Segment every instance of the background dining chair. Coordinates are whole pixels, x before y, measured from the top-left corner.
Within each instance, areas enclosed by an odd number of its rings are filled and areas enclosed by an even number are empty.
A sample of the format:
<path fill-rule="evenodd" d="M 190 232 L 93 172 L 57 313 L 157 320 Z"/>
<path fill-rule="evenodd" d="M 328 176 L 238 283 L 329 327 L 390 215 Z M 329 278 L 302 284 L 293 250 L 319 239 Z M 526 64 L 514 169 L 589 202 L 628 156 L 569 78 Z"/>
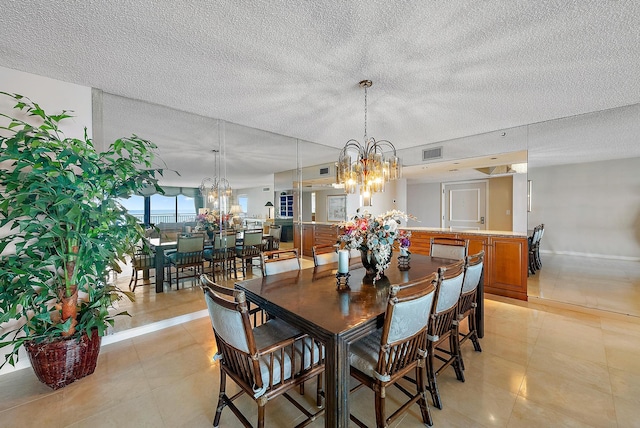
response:
<path fill-rule="evenodd" d="M 196 236 L 178 236 L 177 241 L 177 246 L 176 251 L 171 253 L 166 256 L 167 266 L 167 274 L 170 286 L 172 283 L 172 267 L 175 267 L 176 273 L 176 281 L 177 289 L 179 289 L 180 272 L 184 272 L 185 268 L 191 272 L 181 278 L 194 277 L 204 272 L 204 260 L 203 256 L 204 244 L 204 235 L 198 235 Z"/>
<path fill-rule="evenodd" d="M 458 309 L 458 301 L 460 297 L 464 275 L 464 259 L 452 265 L 438 269 L 438 278 L 437 291 L 434 304 L 435 308 L 430 318 L 427 337 L 428 341 L 427 378 L 428 388 L 431 394 L 433 403 L 437 408 L 442 409 L 442 404 L 437 384 L 437 376 L 450 365 L 454 367 L 457 379 L 464 382 L 464 376 L 458 344 L 458 329 L 456 324 Z M 435 368 L 436 360 L 443 362 L 437 369 Z M 440 347 L 447 340 L 449 349 Z"/>
<path fill-rule="evenodd" d="M 313 246 L 312 251 L 314 262 L 314 266 L 319 266 L 332 263 L 338 263 L 338 255 L 336 245 L 330 244 L 324 244 L 322 245 L 317 245 Z"/>
<path fill-rule="evenodd" d="M 244 277 L 246 275 L 247 266 L 252 267 L 252 260 L 259 257 L 263 247 L 263 234 L 262 229 L 255 229 L 257 230 L 247 231 L 244 232 L 241 244 L 236 246 L 236 257 L 240 259 L 242 264 L 242 271 Z"/>
<path fill-rule="evenodd" d="M 139 271 L 143 271 L 153 269 L 155 269 L 155 253 L 147 246 L 143 244 L 134 247 L 131 252 L 132 276 L 128 286 L 130 291 L 134 292 L 138 284 L 138 278 Z"/>
<path fill-rule="evenodd" d="M 281 238 L 282 228 L 280 225 L 270 225 L 269 228 L 270 243 L 270 247 L 269 250 L 278 250 L 280 247 L 280 242 Z"/>
<path fill-rule="evenodd" d="M 543 237 L 544 233 L 544 224 L 541 224 L 537 227 L 539 227 L 539 235 L 534 247 L 534 259 L 535 265 L 537 270 L 541 270 L 542 264 L 540 256 L 540 249 L 541 241 Z"/>
<path fill-rule="evenodd" d="M 430 241 L 430 256 L 458 260 L 464 260 L 467 255 L 469 241 L 467 240 L 454 238 L 440 237 L 432 237 Z"/>
<path fill-rule="evenodd" d="M 350 346 L 350 366 L 351 376 L 360 382 L 351 392 L 365 386 L 373 390 L 375 395 L 376 427 L 390 427 L 394 420 L 410 408 L 411 404 L 418 403 L 424 423 L 431 426 L 432 421 L 426 397 L 424 369 L 427 345 L 426 340 L 426 333 L 434 301 L 437 274 L 435 273 L 420 280 L 401 287 L 393 286 L 390 291 L 382 329 L 357 341 Z M 409 400 L 387 418 L 385 406 L 386 388 L 393 385 L 409 397 Z M 396 383 L 411 371 L 415 371 L 416 393 L 413 394 Z M 361 427 L 368 426 L 351 414 L 351 420 Z"/>
<path fill-rule="evenodd" d="M 211 281 L 205 274 L 200 277 L 218 351 L 214 358 L 220 361 L 220 388 L 213 426 L 219 427 L 222 410 L 228 406 L 244 426 L 251 427 L 250 423 L 233 401 L 245 393 L 258 404 L 258 428 L 264 427 L 265 407 L 268 402 L 282 394 L 307 417 L 297 427 L 306 426 L 325 410 L 322 408 L 314 413 L 308 411 L 288 394 L 289 390 L 316 376 L 318 383 L 316 399 L 319 408 L 322 403 L 321 377 L 324 370 L 324 362 L 322 345 L 308 336 L 300 333 L 293 327 L 278 319 L 272 319 L 257 327 L 252 328 L 249 318 L 248 308 L 244 292 L 223 287 Z M 231 378 L 240 388 L 240 392 L 230 397 L 226 393 L 226 385 L 227 377 Z"/>
<path fill-rule="evenodd" d="M 237 279 L 236 258 L 236 232 L 227 232 L 225 233 L 216 233 L 213 240 L 213 246 L 210 248 L 205 248 L 203 252 L 204 259 L 209 261 L 209 266 L 215 282 L 216 276 L 216 266 L 221 268 L 220 273 L 223 274 L 233 272 L 234 274 L 234 278 Z"/>
<path fill-rule="evenodd" d="M 458 311 L 456 324 L 458 325 L 458 349 L 465 342 L 470 339 L 472 341 L 475 351 L 480 352 L 482 351 L 479 341 L 477 329 L 476 316 L 476 309 L 478 306 L 478 288 L 480 283 L 483 279 L 483 270 L 484 250 L 478 253 L 467 257 L 465 261 L 465 270 L 461 293 L 458 303 Z M 459 332 L 459 324 L 467 319 L 468 333 Z M 464 362 L 460 353 L 462 367 L 464 370 Z"/>
<path fill-rule="evenodd" d="M 264 276 L 274 275 L 274 274 L 297 270 L 299 271 L 301 267 L 297 249 L 267 251 L 262 252 L 260 256 L 261 260 L 262 272 Z"/>
<path fill-rule="evenodd" d="M 539 241 L 541 237 L 542 229 L 543 225 L 538 225 L 534 227 L 532 235 L 528 237 L 528 274 L 534 275 L 539 268 L 538 263 L 536 259 L 536 250 L 539 246 Z"/>

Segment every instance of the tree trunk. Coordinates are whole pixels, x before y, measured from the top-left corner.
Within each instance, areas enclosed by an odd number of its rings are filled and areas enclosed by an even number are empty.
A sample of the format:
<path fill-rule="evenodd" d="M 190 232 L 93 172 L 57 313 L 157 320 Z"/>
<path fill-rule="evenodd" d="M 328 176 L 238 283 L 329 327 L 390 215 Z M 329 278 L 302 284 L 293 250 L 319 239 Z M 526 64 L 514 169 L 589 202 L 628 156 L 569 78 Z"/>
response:
<path fill-rule="evenodd" d="M 67 319 L 72 318 L 71 324 L 68 331 L 61 334 L 64 338 L 73 335 L 75 332 L 75 327 L 77 323 L 77 311 L 78 293 L 76 285 L 72 285 L 73 293 L 71 296 L 65 296 L 61 297 L 62 309 L 62 322 L 64 323 Z"/>
<path fill-rule="evenodd" d="M 69 284 L 69 281 L 74 281 L 74 283 L 65 287 L 63 294 L 60 298 L 62 306 L 62 323 L 66 322 L 70 318 L 72 319 L 71 324 L 67 332 L 62 333 L 63 338 L 73 335 L 75 332 L 75 327 L 77 323 L 77 308 L 78 296 L 77 285 L 74 280 L 75 260 L 79 250 L 78 246 L 72 246 L 71 249 L 66 267 L 66 275 L 65 284 Z"/>

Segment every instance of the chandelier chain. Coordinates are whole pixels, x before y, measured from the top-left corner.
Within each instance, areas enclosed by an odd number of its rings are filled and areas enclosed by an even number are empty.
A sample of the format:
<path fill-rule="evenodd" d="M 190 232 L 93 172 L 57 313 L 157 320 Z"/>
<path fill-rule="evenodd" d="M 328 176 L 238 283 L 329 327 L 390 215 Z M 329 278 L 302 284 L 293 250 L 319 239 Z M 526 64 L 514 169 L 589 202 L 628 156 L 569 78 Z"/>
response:
<path fill-rule="evenodd" d="M 365 94 L 364 99 L 364 144 L 366 144 L 367 138 L 367 86 L 365 86 L 364 89 Z"/>

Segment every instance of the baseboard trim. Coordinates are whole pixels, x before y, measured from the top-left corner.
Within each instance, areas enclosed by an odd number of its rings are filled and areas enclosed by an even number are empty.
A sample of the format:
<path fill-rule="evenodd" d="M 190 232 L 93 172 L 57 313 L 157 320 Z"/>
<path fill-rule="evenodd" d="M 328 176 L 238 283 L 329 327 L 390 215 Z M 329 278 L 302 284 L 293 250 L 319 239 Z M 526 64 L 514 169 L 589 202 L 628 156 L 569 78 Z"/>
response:
<path fill-rule="evenodd" d="M 208 311 L 204 309 L 199 311 L 159 321 L 143 326 L 131 328 L 120 332 L 116 332 L 102 337 L 101 348 L 119 342 L 161 330 L 198 319 L 208 317 Z M 31 367 L 29 360 L 22 348 L 18 363 L 14 366 L 7 365 L 0 370 L 0 376 L 22 369 Z"/>
<path fill-rule="evenodd" d="M 544 250 L 540 250 L 540 253 L 546 254 L 563 255 L 592 258 L 596 258 L 613 260 L 630 261 L 640 261 L 640 257 L 621 256 L 615 255 L 596 254 L 592 253 L 587 253 L 568 251 L 558 251 Z"/>

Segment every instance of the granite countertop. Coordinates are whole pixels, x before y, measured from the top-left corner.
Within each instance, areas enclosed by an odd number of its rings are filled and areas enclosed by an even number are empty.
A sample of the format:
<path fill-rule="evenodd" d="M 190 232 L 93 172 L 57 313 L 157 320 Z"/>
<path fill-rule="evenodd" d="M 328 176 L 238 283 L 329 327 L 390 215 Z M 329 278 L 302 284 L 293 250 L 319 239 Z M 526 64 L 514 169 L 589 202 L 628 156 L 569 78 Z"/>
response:
<path fill-rule="evenodd" d="M 401 227 L 401 229 L 418 232 L 421 231 L 428 232 L 432 232 L 451 233 L 451 232 L 471 235 L 492 236 L 521 237 L 525 238 L 528 236 L 526 232 L 502 231 L 492 230 L 457 230 L 449 228 L 423 227 L 408 227 L 404 226 L 406 227 Z"/>

